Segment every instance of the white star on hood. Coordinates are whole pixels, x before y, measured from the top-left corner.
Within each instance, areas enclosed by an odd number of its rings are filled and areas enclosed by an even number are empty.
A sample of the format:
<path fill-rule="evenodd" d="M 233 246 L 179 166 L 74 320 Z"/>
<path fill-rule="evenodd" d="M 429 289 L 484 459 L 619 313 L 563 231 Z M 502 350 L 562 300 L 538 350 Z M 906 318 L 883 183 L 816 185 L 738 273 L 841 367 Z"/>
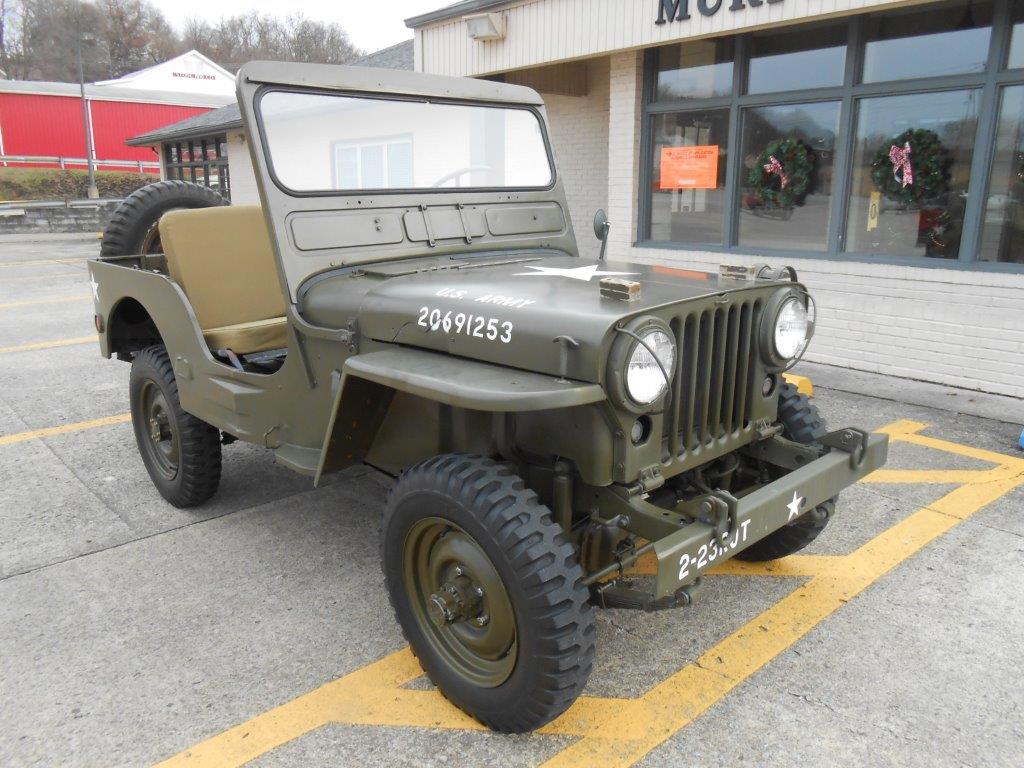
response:
<path fill-rule="evenodd" d="M 604 271 L 599 270 L 599 265 L 595 265 L 573 268 L 561 268 L 526 265 L 526 267 L 536 271 L 527 273 L 515 273 L 515 276 L 559 276 L 584 281 L 589 281 L 595 276 L 610 276 L 637 275 L 641 273 L 628 272 Z"/>

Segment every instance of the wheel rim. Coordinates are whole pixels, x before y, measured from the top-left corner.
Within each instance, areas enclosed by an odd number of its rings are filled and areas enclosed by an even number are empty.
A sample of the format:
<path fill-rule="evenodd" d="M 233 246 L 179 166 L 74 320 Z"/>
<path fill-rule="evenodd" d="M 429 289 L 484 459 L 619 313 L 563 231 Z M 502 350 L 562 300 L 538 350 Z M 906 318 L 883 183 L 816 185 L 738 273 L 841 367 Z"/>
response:
<path fill-rule="evenodd" d="M 179 463 L 179 444 L 177 434 L 166 397 L 154 381 L 145 381 L 140 394 L 140 424 L 143 435 L 142 441 L 151 464 L 162 475 L 169 480 L 173 480 L 177 475 Z"/>
<path fill-rule="evenodd" d="M 514 612 L 505 587 L 491 560 L 476 541 L 464 529 L 450 521 L 434 516 L 417 521 L 404 541 L 403 572 L 405 587 L 415 619 L 430 646 L 456 672 L 473 685 L 495 688 L 509 678 L 514 668 L 517 654 L 517 636 Z"/>
<path fill-rule="evenodd" d="M 145 255 L 158 254 L 163 252 L 161 239 L 158 226 L 158 222 L 154 222 L 147 231 L 143 239 L 139 251 L 140 255 Z"/>
<path fill-rule="evenodd" d="M 139 255 L 163 254 L 163 248 L 159 228 L 159 219 L 150 225 L 143 238 L 139 250 Z M 173 211 L 182 210 L 180 207 L 172 207 L 161 213 L 161 216 Z"/>

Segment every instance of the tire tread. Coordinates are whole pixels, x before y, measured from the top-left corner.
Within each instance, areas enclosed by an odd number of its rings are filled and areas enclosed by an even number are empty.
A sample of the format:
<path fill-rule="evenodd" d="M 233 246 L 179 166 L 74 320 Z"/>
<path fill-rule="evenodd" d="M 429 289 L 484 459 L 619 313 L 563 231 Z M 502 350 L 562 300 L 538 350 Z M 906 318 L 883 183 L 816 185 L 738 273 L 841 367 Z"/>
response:
<path fill-rule="evenodd" d="M 574 547 L 536 496 L 508 466 L 484 457 L 463 454 L 451 454 L 426 460 L 406 471 L 396 483 L 389 496 L 382 528 L 381 559 L 387 579 L 385 532 L 398 503 L 406 493 L 423 490 L 447 492 L 482 523 L 504 553 L 526 597 L 532 629 L 544 652 L 528 661 L 535 668 L 534 681 L 518 706 L 485 713 L 471 711 L 484 725 L 499 732 L 523 732 L 535 729 L 564 712 L 582 692 L 590 675 L 596 647 L 596 633 L 588 589 L 582 584 L 583 574 Z M 457 706 L 469 711 L 457 690 L 446 690 L 440 683 L 437 689 Z M 401 615 L 395 596 L 402 586 L 389 583 L 389 596 L 397 614 Z M 403 634 L 416 654 L 412 636 L 401 621 Z"/>

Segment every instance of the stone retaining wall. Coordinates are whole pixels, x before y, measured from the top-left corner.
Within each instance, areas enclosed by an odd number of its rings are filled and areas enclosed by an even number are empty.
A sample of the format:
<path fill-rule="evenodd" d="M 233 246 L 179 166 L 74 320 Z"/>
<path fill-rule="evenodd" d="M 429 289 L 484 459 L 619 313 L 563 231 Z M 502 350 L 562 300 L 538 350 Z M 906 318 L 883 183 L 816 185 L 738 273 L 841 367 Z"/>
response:
<path fill-rule="evenodd" d="M 85 232 L 101 232 L 105 227 L 114 209 L 121 201 L 117 199 L 100 200 L 52 201 L 24 203 L 11 203 L 0 205 L 0 234 L 29 234 Z"/>

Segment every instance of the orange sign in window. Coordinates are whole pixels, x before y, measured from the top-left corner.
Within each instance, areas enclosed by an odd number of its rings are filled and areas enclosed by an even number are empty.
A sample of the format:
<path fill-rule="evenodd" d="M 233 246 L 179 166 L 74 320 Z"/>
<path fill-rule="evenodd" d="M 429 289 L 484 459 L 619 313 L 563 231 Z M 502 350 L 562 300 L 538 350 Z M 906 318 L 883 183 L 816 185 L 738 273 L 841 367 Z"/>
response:
<path fill-rule="evenodd" d="M 718 167 L 719 145 L 700 145 L 685 147 L 666 147 L 661 149 L 660 181 L 659 185 L 660 189 L 715 189 L 718 185 Z"/>

